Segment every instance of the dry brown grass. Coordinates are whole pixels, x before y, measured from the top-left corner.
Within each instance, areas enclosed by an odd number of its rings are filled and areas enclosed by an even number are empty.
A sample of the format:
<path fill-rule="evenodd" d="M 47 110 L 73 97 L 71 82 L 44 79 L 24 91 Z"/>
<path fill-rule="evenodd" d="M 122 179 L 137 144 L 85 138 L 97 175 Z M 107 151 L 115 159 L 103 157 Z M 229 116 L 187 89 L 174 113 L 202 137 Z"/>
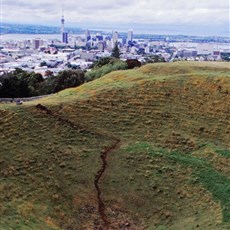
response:
<path fill-rule="evenodd" d="M 208 164 L 207 169 L 215 175 L 226 176 L 226 186 L 229 178 L 229 158 L 218 153 L 218 149 L 229 150 L 230 115 L 230 86 L 229 65 L 220 63 L 172 63 L 145 66 L 138 70 L 116 72 L 75 89 L 64 90 L 57 95 L 34 102 L 26 103 L 20 107 L 9 105 L 0 105 L 1 184 L 0 188 L 1 198 L 0 212 L 2 229 L 69 229 L 99 229 L 101 221 L 97 211 L 96 191 L 93 184 L 95 174 L 100 167 L 100 152 L 112 142 L 108 136 L 115 136 L 122 140 L 120 148 L 109 155 L 108 166 L 100 185 L 103 189 L 102 196 L 106 206 L 106 212 L 113 229 L 191 229 L 195 228 L 206 229 L 227 229 L 229 226 L 220 196 L 216 199 L 215 192 L 197 179 L 202 168 L 196 161 L 200 159 Z M 37 103 L 42 103 L 65 119 L 76 124 L 80 124 L 92 133 L 86 133 L 72 128 L 67 124 L 35 109 Z M 162 155 L 151 155 L 151 149 L 162 149 L 166 152 Z M 167 151 L 178 152 L 174 161 L 167 155 Z M 191 164 L 183 164 L 184 158 L 188 163 L 191 159 Z M 93 133 L 102 133 L 104 135 L 93 135 Z"/>

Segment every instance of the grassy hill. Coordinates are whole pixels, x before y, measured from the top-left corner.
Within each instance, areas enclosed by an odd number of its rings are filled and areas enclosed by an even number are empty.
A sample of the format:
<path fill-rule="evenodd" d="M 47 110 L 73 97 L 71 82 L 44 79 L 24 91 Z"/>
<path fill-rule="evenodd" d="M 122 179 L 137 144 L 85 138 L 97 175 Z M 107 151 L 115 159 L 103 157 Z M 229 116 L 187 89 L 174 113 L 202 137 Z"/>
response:
<path fill-rule="evenodd" d="M 145 229 L 154 230 L 200 229 L 221 230 L 230 228 L 230 75 L 230 67 L 228 63 L 196 63 L 180 62 L 148 65 L 136 70 L 114 72 L 99 79 L 76 88 L 68 89 L 50 97 L 31 102 L 27 102 L 20 106 L 9 104 L 0 104 L 0 217 L 0 229 L 76 229 Z"/>

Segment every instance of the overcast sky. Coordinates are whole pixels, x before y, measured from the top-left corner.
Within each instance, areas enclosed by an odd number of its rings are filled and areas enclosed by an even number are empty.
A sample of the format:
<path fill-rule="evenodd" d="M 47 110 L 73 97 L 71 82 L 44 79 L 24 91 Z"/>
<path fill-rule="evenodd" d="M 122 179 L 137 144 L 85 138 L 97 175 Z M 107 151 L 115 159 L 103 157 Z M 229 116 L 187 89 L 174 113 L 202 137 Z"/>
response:
<path fill-rule="evenodd" d="M 61 10 L 63 5 L 66 26 L 72 26 L 82 28 L 88 27 L 90 29 L 99 28 L 117 29 L 121 28 L 122 30 L 132 28 L 137 31 L 144 31 L 153 33 L 178 34 L 211 35 L 229 36 L 229 0 L 140 0 L 62 0 L 2 0 L 2 21 L 7 22 L 48 25 L 60 26 Z"/>

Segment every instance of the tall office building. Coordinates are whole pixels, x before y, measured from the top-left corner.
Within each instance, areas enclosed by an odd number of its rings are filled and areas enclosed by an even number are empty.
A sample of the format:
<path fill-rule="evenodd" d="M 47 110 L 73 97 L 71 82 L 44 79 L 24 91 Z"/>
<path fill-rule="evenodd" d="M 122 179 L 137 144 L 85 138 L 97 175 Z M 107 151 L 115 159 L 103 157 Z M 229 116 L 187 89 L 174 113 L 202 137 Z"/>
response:
<path fill-rule="evenodd" d="M 133 30 L 129 30 L 127 34 L 127 43 L 131 41 L 132 43 L 133 39 Z"/>
<path fill-rule="evenodd" d="M 116 43 L 118 40 L 118 36 L 119 36 L 117 31 L 113 32 L 112 35 L 113 43 Z"/>
<path fill-rule="evenodd" d="M 85 36 L 86 42 L 90 40 L 91 36 L 90 35 L 90 31 L 87 29 L 85 32 Z"/>
<path fill-rule="evenodd" d="M 98 50 L 100 51 L 104 51 L 105 47 L 105 45 L 106 43 L 102 41 L 100 41 L 97 46 L 98 46 Z"/>
<path fill-rule="evenodd" d="M 66 44 L 68 43 L 68 33 L 67 32 L 63 32 L 62 35 L 62 42 Z"/>
<path fill-rule="evenodd" d="M 118 42 L 118 38 L 119 36 L 117 31 L 114 32 L 113 30 L 112 35 L 112 40 L 111 44 L 112 48 L 114 48 L 116 43 Z"/>
<path fill-rule="evenodd" d="M 43 44 L 43 41 L 39 38 L 35 38 L 37 39 L 33 39 L 32 42 L 32 46 L 34 50 L 35 50 L 39 49 L 42 44 Z"/>

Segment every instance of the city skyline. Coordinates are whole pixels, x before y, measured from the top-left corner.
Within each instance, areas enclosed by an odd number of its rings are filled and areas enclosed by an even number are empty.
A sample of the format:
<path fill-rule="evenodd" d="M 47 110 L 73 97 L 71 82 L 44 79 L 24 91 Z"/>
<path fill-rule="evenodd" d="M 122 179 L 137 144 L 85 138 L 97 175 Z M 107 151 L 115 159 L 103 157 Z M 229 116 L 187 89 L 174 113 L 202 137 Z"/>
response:
<path fill-rule="evenodd" d="M 124 30 L 132 28 L 136 31 L 143 32 L 169 34 L 208 35 L 229 36 L 229 0 L 222 0 L 218 2 L 211 0 L 210 1 L 202 0 L 198 1 L 194 0 L 185 3 L 181 0 L 176 0 L 169 2 L 165 0 L 158 1 L 154 0 L 148 0 L 128 2 L 124 0 L 110 0 L 112 1 L 99 0 L 96 2 L 90 0 L 79 3 L 75 1 L 70 0 L 63 2 L 55 0 L 51 0 L 48 2 L 44 0 L 38 0 L 34 3 L 27 0 L 20 0 L 16 2 L 12 0 L 2 0 L 1 11 L 1 17 L 3 22 L 8 23 L 52 25 L 56 26 L 60 25 L 60 19 L 62 15 L 62 7 L 64 8 L 65 20 L 65 25 L 82 28 L 99 29 L 119 29 Z"/>

